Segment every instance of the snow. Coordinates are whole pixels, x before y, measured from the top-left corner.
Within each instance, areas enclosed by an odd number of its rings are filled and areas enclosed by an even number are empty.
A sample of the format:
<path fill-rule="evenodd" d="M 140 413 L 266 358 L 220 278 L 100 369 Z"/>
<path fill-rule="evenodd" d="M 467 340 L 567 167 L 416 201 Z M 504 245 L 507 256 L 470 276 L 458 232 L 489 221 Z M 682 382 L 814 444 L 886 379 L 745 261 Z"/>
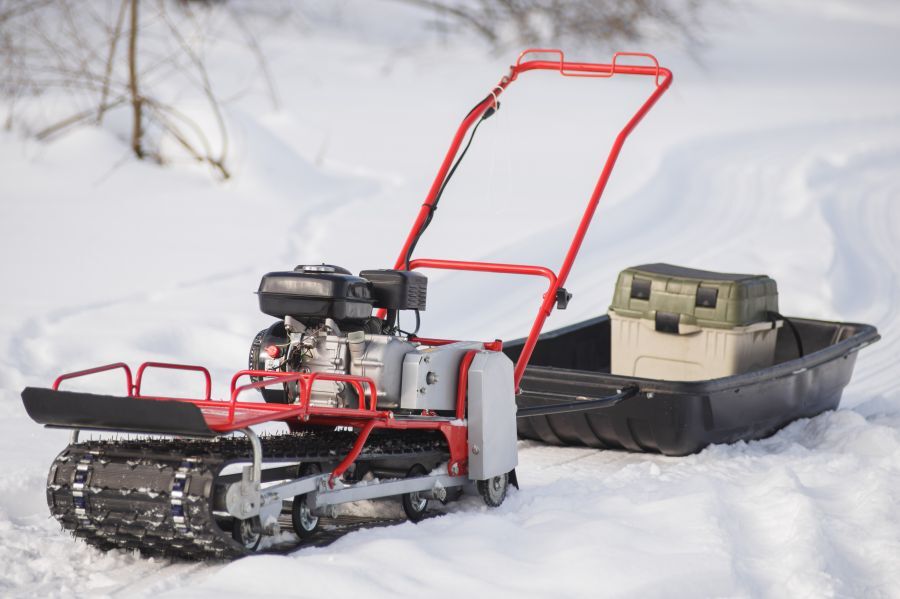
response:
<path fill-rule="evenodd" d="M 689 596 L 900 597 L 900 367 L 900 72 L 891 65 L 900 48 L 900 9 L 887 0 L 814 3 L 756 0 L 714 13 L 700 61 L 673 42 L 645 42 L 676 75 L 672 88 L 629 139 L 567 287 L 576 294 L 567 311 L 553 314 L 547 327 L 567 325 L 606 310 L 618 269 L 659 259 L 701 268 L 766 273 L 776 278 L 786 314 L 876 324 L 884 339 L 862 351 L 839 410 L 793 424 L 767 440 L 714 447 L 684 458 L 520 444 L 519 490 L 495 511 L 468 496 L 436 519 L 350 533 L 329 547 L 247 558 L 230 564 L 176 564 L 122 553 L 102 554 L 70 539 L 47 514 L 44 496 L 46 468 L 68 436 L 33 424 L 23 412 L 18 394 L 25 385 L 47 385 L 57 373 L 119 360 L 198 361 L 211 367 L 217 396 L 243 361 L 253 333 L 269 324 L 252 296 L 262 272 L 325 260 L 355 270 L 391 265 L 459 119 L 503 74 L 511 56 L 487 57 L 479 46 L 416 33 L 416 15 L 394 7 L 387 16 L 359 1 L 314 16 L 315 27 L 273 26 L 264 39 L 283 106 L 276 112 L 261 93 L 228 104 L 234 178 L 219 184 L 203 169 L 179 160 L 164 169 L 130 160 L 112 114 L 107 127 L 77 129 L 47 145 L 0 132 L 0 281 L 0 456 L 0 596 L 303 596 L 364 594 L 373 597 L 484 594 L 500 597 Z M 612 137 L 649 88 L 640 80 L 571 80 L 543 73 L 511 85 L 499 115 L 484 123 L 417 255 L 558 265 Z M 527 332 L 543 284 L 481 275 L 434 272 L 423 334 L 507 339 Z M 209 55 L 212 80 L 235 79 L 238 48 L 225 47 Z M 201 386 L 188 372 L 147 380 L 162 391 Z M 116 391 L 121 379 L 105 374 L 100 388 Z"/>

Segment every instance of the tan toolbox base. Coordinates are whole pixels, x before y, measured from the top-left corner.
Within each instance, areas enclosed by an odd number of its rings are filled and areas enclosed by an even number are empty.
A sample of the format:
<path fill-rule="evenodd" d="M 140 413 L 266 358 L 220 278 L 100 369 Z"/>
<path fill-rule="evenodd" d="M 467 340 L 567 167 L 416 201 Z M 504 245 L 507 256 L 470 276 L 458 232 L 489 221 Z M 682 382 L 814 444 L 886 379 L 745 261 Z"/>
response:
<path fill-rule="evenodd" d="M 611 330 L 611 374 L 666 380 L 707 380 L 739 374 L 771 366 L 773 361 L 777 332 L 784 322 L 762 322 L 725 329 L 705 327 L 691 327 L 690 332 L 680 334 L 657 332 L 653 320 L 620 316 L 610 310 Z"/>

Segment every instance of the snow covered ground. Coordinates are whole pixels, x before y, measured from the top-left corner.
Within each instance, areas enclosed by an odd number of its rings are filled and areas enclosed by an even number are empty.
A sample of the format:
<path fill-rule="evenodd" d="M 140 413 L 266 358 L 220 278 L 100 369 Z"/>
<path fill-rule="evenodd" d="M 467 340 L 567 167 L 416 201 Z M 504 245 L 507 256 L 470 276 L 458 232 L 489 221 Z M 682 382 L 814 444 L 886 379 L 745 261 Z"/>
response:
<path fill-rule="evenodd" d="M 576 299 L 547 323 L 552 329 L 606 311 L 618 269 L 659 259 L 712 270 L 766 272 L 778 280 L 784 314 L 873 323 L 883 340 L 862 352 L 839 411 L 795 423 L 765 441 L 713 447 L 686 459 L 521 443 L 518 493 L 490 512 L 470 497 L 441 518 L 349 534 L 325 549 L 304 549 L 287 556 L 257 556 L 226 565 L 176 564 L 124 554 L 102 554 L 68 538 L 47 515 L 44 488 L 47 466 L 66 441 L 66 433 L 41 429 L 25 416 L 18 394 L 25 385 L 47 385 L 56 373 L 118 360 L 200 361 L 212 367 L 220 395 L 231 371 L 243 365 L 251 336 L 269 323 L 252 296 L 261 273 L 305 262 L 329 261 L 354 270 L 390 266 L 459 119 L 500 77 L 513 56 L 488 58 L 470 43 L 445 43 L 415 31 L 409 13 L 347 2 L 343 21 L 311 28 L 273 27 L 264 41 L 284 106 L 275 112 L 261 95 L 245 97 L 226 109 L 233 138 L 233 180 L 220 185 L 199 167 L 179 163 L 165 169 L 128 160 L 113 117 L 106 129 L 78 129 L 47 145 L 0 132 L 0 504 L 0 596 L 158 596 L 165 597 L 366 595 L 371 597 L 475 595 L 506 597 L 687 596 L 900 597 L 900 175 L 900 6 L 887 0 L 815 2 L 757 0 L 714 15 L 700 63 L 672 42 L 643 44 L 676 73 L 674 86 L 629 140 L 569 283 Z M 418 250 L 419 256 L 510 260 L 557 265 L 613 135 L 648 88 L 645 80 L 571 80 L 545 74 L 525 77 L 509 89 L 498 116 L 485 123 Z M 538 306 L 539 284 L 475 275 L 433 275 L 424 334 L 484 338 L 521 336 Z M 239 57 L 226 48 L 211 63 L 213 80 L 227 79 Z"/>

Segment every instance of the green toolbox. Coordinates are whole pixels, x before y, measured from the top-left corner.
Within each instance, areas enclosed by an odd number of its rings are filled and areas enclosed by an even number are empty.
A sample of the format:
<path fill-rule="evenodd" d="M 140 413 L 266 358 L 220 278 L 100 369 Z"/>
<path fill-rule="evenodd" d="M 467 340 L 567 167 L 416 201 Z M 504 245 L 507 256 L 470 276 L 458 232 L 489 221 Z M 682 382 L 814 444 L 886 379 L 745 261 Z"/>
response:
<path fill-rule="evenodd" d="M 628 268 L 619 274 L 612 304 L 609 309 L 612 328 L 611 347 L 611 373 L 665 380 L 704 380 L 734 375 L 770 366 L 773 360 L 777 330 L 784 323 L 778 315 L 778 299 L 776 282 L 768 276 L 717 273 L 659 263 Z"/>

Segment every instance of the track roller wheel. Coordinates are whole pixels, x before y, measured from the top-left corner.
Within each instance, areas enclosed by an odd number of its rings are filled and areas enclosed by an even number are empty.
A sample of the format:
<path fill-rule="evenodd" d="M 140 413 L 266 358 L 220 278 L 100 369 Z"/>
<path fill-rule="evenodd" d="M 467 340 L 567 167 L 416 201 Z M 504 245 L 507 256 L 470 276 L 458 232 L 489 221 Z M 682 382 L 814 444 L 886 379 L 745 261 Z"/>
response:
<path fill-rule="evenodd" d="M 501 505 L 506 497 L 509 485 L 509 473 L 505 473 L 486 480 L 476 481 L 476 486 L 485 504 L 490 507 L 497 507 Z"/>
<path fill-rule="evenodd" d="M 446 493 L 445 498 L 441 502 L 444 506 L 452 502 L 455 502 L 461 499 L 464 493 L 463 487 L 453 487 L 446 489 Z"/>
<path fill-rule="evenodd" d="M 260 544 L 262 537 L 262 531 L 260 522 L 258 517 L 248 518 L 250 519 L 241 520 L 235 519 L 232 526 L 232 538 L 249 552 L 255 552 Z"/>
<path fill-rule="evenodd" d="M 314 535 L 319 526 L 320 518 L 312 513 L 306 502 L 306 494 L 294 497 L 291 511 L 292 523 L 294 531 L 301 540 L 305 540 Z M 300 473 L 300 477 L 318 474 L 322 472 L 321 466 L 316 463 L 308 463 L 301 466 Z"/>
<path fill-rule="evenodd" d="M 428 503 L 428 499 L 419 492 L 406 493 L 402 497 L 402 505 L 407 518 L 414 523 L 422 520 L 427 512 Z M 410 468 L 407 474 L 407 478 L 427 475 L 429 473 L 424 466 L 420 464 L 416 464 Z"/>

